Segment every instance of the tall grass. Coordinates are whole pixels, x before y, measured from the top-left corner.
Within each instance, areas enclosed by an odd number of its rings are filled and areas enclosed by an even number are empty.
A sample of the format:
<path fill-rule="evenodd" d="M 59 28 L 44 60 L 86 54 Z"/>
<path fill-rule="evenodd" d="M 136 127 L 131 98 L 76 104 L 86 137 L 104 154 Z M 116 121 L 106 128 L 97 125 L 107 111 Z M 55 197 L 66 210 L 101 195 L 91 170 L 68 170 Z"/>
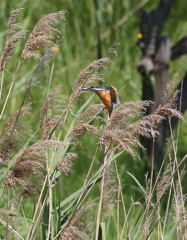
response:
<path fill-rule="evenodd" d="M 148 137 L 154 140 L 158 133 L 157 125 L 167 117 L 170 124 L 172 115 L 182 119 L 182 115 L 173 108 L 173 102 L 168 102 L 166 106 L 159 107 L 154 114 L 145 117 L 142 113 L 152 103 L 148 101 L 136 101 L 141 92 L 135 94 L 133 101 L 125 101 L 131 93 L 123 97 L 123 87 L 133 89 L 136 84 L 131 79 L 136 67 L 130 68 L 130 55 L 126 54 L 124 58 L 127 65 L 118 74 L 114 75 L 119 69 L 118 58 L 122 58 L 122 52 L 115 59 L 111 52 L 115 53 L 123 47 L 113 45 L 117 37 L 110 35 L 110 40 L 106 39 L 106 45 L 110 46 L 108 50 L 103 47 L 101 52 L 103 57 L 94 61 L 90 58 L 85 60 L 87 53 L 97 46 L 97 38 L 91 48 L 79 55 L 79 48 L 73 49 L 69 56 L 65 55 L 63 60 L 58 56 L 60 48 L 68 49 L 68 21 L 74 21 L 76 35 L 80 35 L 78 43 L 81 49 L 85 48 L 85 41 L 82 35 L 83 30 L 75 18 L 66 17 L 74 12 L 78 19 L 81 13 L 73 0 L 68 14 L 63 11 L 47 14 L 36 21 L 36 25 L 30 33 L 20 30 L 20 24 L 12 26 L 14 31 L 5 35 L 6 40 L 1 59 L 1 76 L 2 96 L 0 154 L 1 175 L 0 180 L 1 186 L 0 197 L 0 231 L 2 239 L 132 239 L 186 239 L 186 213 L 185 209 L 186 199 L 183 188 L 185 172 L 184 165 L 186 154 L 178 159 L 178 142 L 175 140 L 180 138 L 180 131 L 173 133 L 172 129 L 163 163 L 157 175 L 154 174 L 154 158 L 150 164 L 151 168 L 150 173 L 138 171 L 135 172 L 124 169 L 124 164 L 139 166 L 143 164 L 138 149 L 145 151 L 139 140 L 140 136 Z M 97 99 L 89 93 L 82 94 L 79 89 L 92 83 L 102 85 L 102 81 L 115 83 L 122 88 L 119 92 L 122 97 L 122 104 L 115 108 L 112 115 L 109 119 L 101 104 L 93 104 Z M 23 14 L 23 8 L 12 12 L 13 24 L 19 21 L 18 15 Z M 126 2 L 122 6 L 135 12 L 138 7 Z M 105 9 L 100 6 L 100 21 L 104 23 Z M 93 11 L 93 3 L 89 2 L 84 7 Z M 123 83 L 112 80 L 122 76 L 125 78 Z M 19 88 L 23 89 L 19 93 L 19 98 L 14 104 L 16 93 Z M 57 76 L 60 76 L 62 85 L 57 86 Z M 64 35 L 63 46 L 61 43 L 62 31 Z M 59 59 L 62 60 L 63 66 L 59 66 Z M 20 51 L 16 50 L 20 40 Z M 109 2 L 107 8 L 109 12 L 111 6 Z M 114 21 L 117 17 L 112 11 Z M 79 56 L 75 60 L 72 55 Z M 133 15 L 129 14 L 130 22 Z M 116 25 L 118 30 L 122 25 Z M 113 61 L 108 60 L 109 55 Z M 110 80 L 105 79 L 111 75 Z M 80 66 L 83 70 L 79 73 Z M 106 78 L 101 74 L 106 73 Z M 105 7 L 107 2 L 103 1 Z M 130 170 L 136 167 L 129 167 Z M 119 35 L 118 31 L 114 32 Z"/>

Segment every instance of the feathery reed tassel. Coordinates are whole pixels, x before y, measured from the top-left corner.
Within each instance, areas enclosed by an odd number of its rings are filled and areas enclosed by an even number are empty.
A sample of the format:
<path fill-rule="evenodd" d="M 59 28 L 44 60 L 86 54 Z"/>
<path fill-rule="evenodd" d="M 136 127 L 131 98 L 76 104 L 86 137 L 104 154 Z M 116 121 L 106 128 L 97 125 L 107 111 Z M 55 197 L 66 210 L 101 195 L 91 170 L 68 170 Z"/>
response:
<path fill-rule="evenodd" d="M 25 143 L 25 139 L 32 134 L 32 131 L 29 129 L 28 124 L 22 123 L 22 119 L 26 117 L 30 112 L 31 108 L 30 104 L 26 105 L 27 106 L 22 107 L 21 111 L 19 110 L 14 113 L 5 123 L 3 127 L 2 131 L 0 135 L 0 140 L 1 138 L 0 145 L 0 163 L 4 162 L 3 161 L 3 157 L 4 159 L 7 152 L 9 156 L 10 155 L 12 151 L 16 151 Z M 14 133 L 12 135 L 11 140 L 10 137 L 14 124 L 17 118 L 18 112 L 20 112 L 20 118 L 19 125 L 18 123 L 15 127 Z"/>
<path fill-rule="evenodd" d="M 24 31 L 19 31 L 10 39 L 6 42 L 6 46 L 5 47 L 2 55 L 0 61 L 0 71 L 4 70 L 5 65 L 6 63 L 13 54 L 16 46 L 15 46 L 17 42 L 26 37 L 27 32 L 29 31 L 26 30 L 22 30 Z"/>
<path fill-rule="evenodd" d="M 80 142 L 78 140 L 78 136 L 82 135 L 85 131 L 87 131 L 91 133 L 91 134 L 100 135 L 100 129 L 99 131 L 98 127 L 87 124 L 82 124 L 84 123 L 80 124 L 79 124 L 74 127 L 70 134 L 71 141 L 75 144 L 80 144 Z"/>
<path fill-rule="evenodd" d="M 5 47 L 0 60 L 0 71 L 3 71 L 6 63 L 13 54 L 16 47 L 16 43 L 22 39 L 25 38 L 28 31 L 26 30 L 24 30 L 16 31 L 17 28 L 21 29 L 21 24 L 17 23 L 16 22 L 18 16 L 21 10 L 22 12 L 23 8 L 19 8 L 12 11 L 8 22 L 7 25 L 8 29 L 7 30 L 7 39 Z M 14 33 L 14 34 L 10 39 L 9 36 L 11 34 Z"/>
<path fill-rule="evenodd" d="M 36 67 L 31 77 L 27 80 L 26 85 L 26 90 L 27 90 L 26 94 L 31 91 L 31 89 L 39 85 L 39 77 L 41 73 L 42 68 L 44 68 L 44 66 L 48 65 L 49 61 L 56 56 L 56 55 L 59 50 L 59 48 L 57 47 L 53 48 L 51 48 L 47 50 L 47 51 L 42 57 L 40 61 Z"/>
<path fill-rule="evenodd" d="M 91 209 L 95 203 L 92 201 L 93 202 L 89 202 L 83 205 L 82 206 L 75 214 L 70 224 L 63 233 L 60 238 L 60 240 L 72 240 L 76 239 L 85 240 L 90 240 L 90 235 L 93 229 L 93 221 L 90 217 L 89 213 L 89 209 Z"/>
<path fill-rule="evenodd" d="M 60 90 L 61 89 L 61 85 L 56 88 L 47 96 L 45 101 L 42 107 L 40 117 L 40 130 L 42 134 L 43 139 L 47 139 L 48 136 L 51 130 L 56 124 L 57 121 L 58 123 L 59 117 L 63 112 L 62 105 L 63 101 L 56 98 L 55 97 Z"/>
<path fill-rule="evenodd" d="M 59 11 L 54 13 L 53 13 L 46 15 L 45 15 L 40 19 L 31 33 L 25 46 L 25 49 L 23 50 L 22 59 L 26 59 L 31 57 L 40 58 L 41 58 L 40 53 L 39 55 L 36 51 L 39 49 L 47 47 L 51 47 L 55 45 L 53 42 L 54 38 L 59 34 L 60 34 L 60 31 L 52 26 L 59 23 L 61 19 L 64 19 L 65 11 Z"/>
<path fill-rule="evenodd" d="M 92 105 L 85 110 L 78 118 L 76 121 L 76 125 L 84 123 L 87 123 L 97 118 L 97 113 L 102 112 L 103 110 L 103 104 L 94 104 Z M 99 118 L 101 118 L 100 116 Z M 103 118 L 102 120 L 104 120 Z"/>
<path fill-rule="evenodd" d="M 57 170 L 64 173 L 66 175 L 68 175 L 69 172 L 71 172 L 72 166 L 73 165 L 72 162 L 74 159 L 78 158 L 78 155 L 75 153 L 74 153 L 68 152 L 70 153 L 66 153 L 64 157 L 58 162 L 55 168 L 55 170 Z"/>
<path fill-rule="evenodd" d="M 16 22 L 17 19 L 19 14 L 24 8 L 20 8 L 13 10 L 11 13 L 9 20 L 7 24 L 8 28 L 8 34 L 14 33 L 16 28 L 21 28 L 21 24 L 17 23 Z"/>
<path fill-rule="evenodd" d="M 177 110 L 169 108 L 164 106 L 157 109 L 154 114 L 147 115 L 140 118 L 139 120 L 132 122 L 133 118 L 138 118 L 136 117 L 140 115 L 140 111 L 144 112 L 151 103 L 151 101 L 139 101 L 135 102 L 129 102 L 121 104 L 113 113 L 110 119 L 107 123 L 105 130 L 99 141 L 99 145 L 107 146 L 109 144 L 114 143 L 115 149 L 122 149 L 130 153 L 134 157 L 139 157 L 135 148 L 138 147 L 145 151 L 145 149 L 139 141 L 140 140 L 136 137 L 140 135 L 149 138 L 155 138 L 159 133 L 157 129 L 159 124 L 169 115 L 175 116 L 178 118 L 182 118 L 181 114 Z"/>
<path fill-rule="evenodd" d="M 23 190 L 23 194 L 30 191 L 30 195 L 32 195 L 31 193 L 37 191 L 40 187 L 42 183 L 46 173 L 46 164 L 48 160 L 49 162 L 49 157 L 47 153 L 49 150 L 54 149 L 60 145 L 61 145 L 61 142 L 52 140 L 47 140 L 43 141 L 40 141 L 30 146 L 21 152 L 18 156 L 15 163 L 14 164 L 11 171 L 10 171 L 6 181 L 6 185 L 10 187 L 14 187 L 14 186 L 18 185 L 22 186 Z M 36 185 L 36 180 L 35 178 L 36 176 L 40 176 L 39 177 Z M 28 193 L 26 194 L 29 195 Z"/>

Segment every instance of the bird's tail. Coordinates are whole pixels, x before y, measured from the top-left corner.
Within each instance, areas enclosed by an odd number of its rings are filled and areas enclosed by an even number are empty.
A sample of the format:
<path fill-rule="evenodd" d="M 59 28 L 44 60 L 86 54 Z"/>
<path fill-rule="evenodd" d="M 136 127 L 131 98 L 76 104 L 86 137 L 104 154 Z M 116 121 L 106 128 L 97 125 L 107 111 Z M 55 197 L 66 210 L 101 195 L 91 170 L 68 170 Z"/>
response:
<path fill-rule="evenodd" d="M 113 109 L 113 105 L 112 103 L 111 108 L 108 108 L 109 116 L 110 119 Z"/>

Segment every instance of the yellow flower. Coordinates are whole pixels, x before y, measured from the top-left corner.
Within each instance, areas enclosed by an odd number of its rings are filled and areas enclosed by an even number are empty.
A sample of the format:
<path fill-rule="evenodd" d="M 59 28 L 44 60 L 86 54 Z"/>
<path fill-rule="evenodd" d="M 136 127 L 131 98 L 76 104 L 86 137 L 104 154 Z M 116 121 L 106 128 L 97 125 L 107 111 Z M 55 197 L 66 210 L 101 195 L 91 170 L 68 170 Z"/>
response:
<path fill-rule="evenodd" d="M 51 47 L 52 51 L 56 52 L 56 53 L 60 51 L 60 50 L 57 46 L 53 46 Z"/>
<path fill-rule="evenodd" d="M 143 38 L 143 34 L 142 33 L 139 33 L 135 36 L 139 39 L 142 39 Z"/>

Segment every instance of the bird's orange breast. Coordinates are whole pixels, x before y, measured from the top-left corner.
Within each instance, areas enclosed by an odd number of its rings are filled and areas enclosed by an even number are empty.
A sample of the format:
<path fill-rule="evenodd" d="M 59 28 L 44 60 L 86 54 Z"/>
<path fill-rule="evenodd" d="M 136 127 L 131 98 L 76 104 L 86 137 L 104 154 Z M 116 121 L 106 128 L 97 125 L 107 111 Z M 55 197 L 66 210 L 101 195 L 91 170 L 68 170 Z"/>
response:
<path fill-rule="evenodd" d="M 98 91 L 96 92 L 97 94 L 100 98 L 106 107 L 110 109 L 112 104 L 110 95 L 108 91 Z"/>

